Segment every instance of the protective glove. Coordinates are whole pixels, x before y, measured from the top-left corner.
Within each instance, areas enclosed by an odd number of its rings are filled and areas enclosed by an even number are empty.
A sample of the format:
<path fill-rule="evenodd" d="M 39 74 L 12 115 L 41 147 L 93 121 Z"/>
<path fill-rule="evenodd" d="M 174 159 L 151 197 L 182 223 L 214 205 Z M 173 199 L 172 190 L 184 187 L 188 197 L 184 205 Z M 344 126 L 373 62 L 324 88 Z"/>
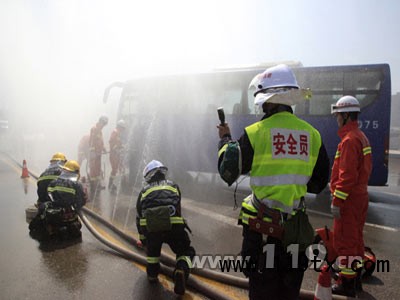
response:
<path fill-rule="evenodd" d="M 340 211 L 340 207 L 336 206 L 335 207 L 332 203 L 331 206 L 331 212 L 334 218 L 336 219 L 340 219 L 341 217 Z"/>

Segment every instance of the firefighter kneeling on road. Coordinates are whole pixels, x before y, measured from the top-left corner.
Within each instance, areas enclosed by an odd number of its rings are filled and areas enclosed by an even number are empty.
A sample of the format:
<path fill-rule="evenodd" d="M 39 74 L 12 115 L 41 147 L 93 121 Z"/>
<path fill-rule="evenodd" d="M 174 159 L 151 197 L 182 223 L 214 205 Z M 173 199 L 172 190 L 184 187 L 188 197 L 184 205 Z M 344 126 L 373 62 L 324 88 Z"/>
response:
<path fill-rule="evenodd" d="M 65 155 L 60 152 L 56 152 L 52 157 L 50 161 L 50 165 L 46 169 L 40 176 L 37 181 L 37 195 L 38 193 L 37 207 L 44 203 L 50 201 L 50 199 L 47 190 L 49 184 L 60 175 L 62 171 L 62 167 L 67 160 Z"/>
<path fill-rule="evenodd" d="M 49 184 L 48 189 L 49 196 L 51 200 L 44 203 L 44 209 L 33 219 L 29 225 L 31 236 L 41 241 L 52 239 L 59 240 L 69 240 L 81 237 L 81 223 L 78 218 L 77 212 L 86 202 L 87 198 L 87 194 L 79 180 L 80 174 L 80 167 L 77 161 L 71 160 L 66 162 L 62 168 L 63 170 L 58 178 L 54 180 Z"/>
<path fill-rule="evenodd" d="M 191 241 L 185 229 L 190 230 L 182 216 L 181 211 L 181 193 L 178 185 L 173 182 L 166 179 L 167 168 L 160 162 L 156 160 L 152 160 L 144 169 L 143 174 L 146 184 L 139 194 L 136 207 L 137 211 L 136 223 L 140 237 L 141 245 L 146 246 L 147 260 L 147 274 L 149 282 L 157 282 L 160 268 L 160 259 L 162 244 L 167 243 L 176 255 L 176 267 L 174 273 L 175 293 L 182 296 L 185 292 L 186 282 L 188 279 L 192 265 L 192 260 L 195 254 L 194 248 L 190 246 Z"/>

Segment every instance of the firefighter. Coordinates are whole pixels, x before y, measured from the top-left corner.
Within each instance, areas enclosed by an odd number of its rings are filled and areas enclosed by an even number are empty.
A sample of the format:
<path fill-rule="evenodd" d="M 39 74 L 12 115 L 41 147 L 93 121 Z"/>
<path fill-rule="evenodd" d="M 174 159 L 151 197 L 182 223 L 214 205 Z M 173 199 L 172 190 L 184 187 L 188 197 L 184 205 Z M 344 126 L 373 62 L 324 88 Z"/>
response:
<path fill-rule="evenodd" d="M 244 133 L 238 141 L 232 141 L 230 129 L 227 123 L 217 126 L 220 136 L 218 167 L 221 177 L 230 184 L 241 174 L 250 173 L 250 186 L 253 193 L 243 201 L 238 223 L 243 226 L 242 258 L 250 257 L 250 261 L 244 271 L 245 276 L 249 278 L 249 299 L 298 299 L 304 273 L 307 266 L 307 261 L 303 248 L 292 255 L 297 255 L 298 266 L 291 266 L 292 258 L 283 242 L 290 234 L 282 229 L 292 219 L 302 217 L 304 227 L 307 231 L 298 233 L 294 237 L 300 241 L 304 240 L 303 235 L 307 234 L 307 242 L 312 244 L 313 230 L 304 211 L 304 197 L 306 192 L 315 193 L 321 192 L 327 184 L 329 175 L 329 160 L 319 132 L 309 124 L 295 116 L 291 107 L 309 95 L 306 91 L 299 88 L 294 73 L 287 65 L 279 65 L 267 69 L 252 80 L 250 87 L 255 87 L 255 103 L 265 114 L 260 121 L 245 128 Z M 267 255 L 274 255 L 273 264 L 266 265 Z M 264 252 L 266 246 L 274 251 Z"/>
<path fill-rule="evenodd" d="M 176 265 L 173 278 L 175 283 L 174 290 L 176 294 L 181 295 L 185 294 L 185 288 L 189 275 L 192 264 L 192 260 L 195 254 L 195 250 L 190 244 L 191 242 L 185 229 L 190 230 L 182 216 L 181 211 L 181 193 L 178 185 L 173 182 L 166 179 L 167 168 L 160 162 L 155 159 L 148 163 L 144 169 L 143 174 L 146 184 L 139 194 L 136 207 L 137 211 L 136 223 L 140 237 L 141 245 L 146 246 L 147 260 L 147 274 L 149 282 L 153 283 L 158 281 L 158 275 L 160 268 L 160 256 L 163 243 L 167 243 L 176 255 Z"/>
<path fill-rule="evenodd" d="M 48 240 L 69 240 L 81 237 L 81 224 L 78 218 L 77 211 L 87 202 L 87 192 L 79 181 L 80 175 L 80 166 L 75 160 L 69 160 L 63 165 L 61 174 L 54 180 L 50 182 L 47 190 L 49 194 L 50 201 L 43 203 L 44 209 L 30 222 L 29 227 L 31 236 L 41 241 Z"/>
<path fill-rule="evenodd" d="M 37 181 L 37 193 L 38 195 L 37 206 L 40 207 L 40 205 L 50 200 L 47 190 L 49 183 L 60 175 L 62 170 L 62 166 L 64 165 L 67 160 L 65 155 L 61 152 L 57 152 L 51 157 L 50 164 L 40 176 Z"/>
<path fill-rule="evenodd" d="M 372 168 L 372 156 L 371 147 L 368 139 L 358 126 L 358 116 L 360 112 L 360 104 L 354 96 L 343 96 L 331 108 L 332 113 L 336 118 L 339 129 L 338 134 L 341 140 L 337 149 L 332 169 L 330 184 L 330 189 L 332 196 L 331 210 L 334 217 L 333 232 L 333 244 L 335 251 L 338 256 L 339 278 L 332 288 L 333 293 L 352 297 L 356 297 L 356 283 L 361 290 L 361 271 L 364 254 L 363 228 L 366 220 L 369 199 L 367 187 Z"/>
<path fill-rule="evenodd" d="M 123 134 L 126 128 L 126 124 L 124 120 L 119 120 L 116 127 L 113 131 L 110 137 L 109 143 L 110 147 L 110 158 L 109 156 L 111 167 L 111 172 L 108 185 L 108 189 L 112 192 L 115 192 L 117 187 L 114 183 L 117 173 L 121 170 L 123 157 L 124 153 L 124 139 Z"/>
<path fill-rule="evenodd" d="M 89 140 L 89 169 L 90 185 L 91 193 L 95 192 L 98 189 L 102 189 L 106 188 L 101 184 L 102 175 L 101 162 L 102 154 L 107 152 L 104 146 L 102 130 L 108 123 L 108 118 L 105 116 L 101 116 L 95 126 L 91 128 Z"/>
<path fill-rule="evenodd" d="M 90 150 L 89 143 L 90 135 L 85 135 L 80 139 L 78 147 L 78 162 L 80 165 L 81 166 L 83 161 L 88 159 Z"/>

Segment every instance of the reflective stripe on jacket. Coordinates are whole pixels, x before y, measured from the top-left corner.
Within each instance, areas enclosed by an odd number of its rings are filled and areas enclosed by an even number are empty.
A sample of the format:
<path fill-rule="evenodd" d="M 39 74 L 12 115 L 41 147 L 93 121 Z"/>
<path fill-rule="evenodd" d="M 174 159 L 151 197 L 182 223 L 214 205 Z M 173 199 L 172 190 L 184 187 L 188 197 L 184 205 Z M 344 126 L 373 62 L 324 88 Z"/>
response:
<path fill-rule="evenodd" d="M 58 178 L 62 171 L 61 165 L 57 163 L 51 163 L 47 169 L 42 173 L 37 181 L 37 193 L 39 198 L 39 202 L 44 202 L 52 200 L 48 197 L 48 193 L 47 189 L 51 181 L 52 181 Z"/>
<path fill-rule="evenodd" d="M 170 218 L 171 224 L 184 224 L 184 220 L 181 216 L 181 212 L 180 203 L 181 197 L 179 188 L 176 184 L 171 181 L 166 180 L 162 180 L 150 184 L 144 187 L 141 192 L 138 199 L 137 206 L 137 222 L 139 233 L 144 233 L 139 227 L 145 227 L 147 224 L 146 218 L 144 216 L 144 211 L 148 208 L 163 206 L 168 206 L 170 209 Z"/>
<path fill-rule="evenodd" d="M 48 187 L 48 193 L 51 194 L 52 202 L 55 207 L 70 207 L 72 206 L 76 209 L 80 209 L 86 202 L 87 196 L 85 191 L 82 185 L 78 180 L 78 175 L 76 174 L 65 171 L 63 171 L 59 177 L 51 182 Z"/>
<path fill-rule="evenodd" d="M 249 126 L 245 129 L 253 149 L 254 154 L 251 171 L 250 184 L 251 188 L 257 199 L 261 201 L 268 207 L 276 209 L 291 214 L 299 205 L 302 197 L 306 194 L 307 188 L 307 184 L 311 176 L 318 157 L 320 147 L 322 143 L 320 135 L 318 131 L 308 123 L 292 114 L 288 112 L 280 112 Z"/>
<path fill-rule="evenodd" d="M 253 195 L 251 194 L 244 199 L 242 203 L 242 207 L 240 213 L 238 222 L 239 226 L 244 224 L 249 225 L 249 219 L 255 219 L 257 216 L 257 212 L 258 214 L 257 208 L 254 207 L 253 202 Z M 271 222 L 272 220 L 271 218 L 264 216 L 263 215 L 263 220 L 267 222 Z"/>

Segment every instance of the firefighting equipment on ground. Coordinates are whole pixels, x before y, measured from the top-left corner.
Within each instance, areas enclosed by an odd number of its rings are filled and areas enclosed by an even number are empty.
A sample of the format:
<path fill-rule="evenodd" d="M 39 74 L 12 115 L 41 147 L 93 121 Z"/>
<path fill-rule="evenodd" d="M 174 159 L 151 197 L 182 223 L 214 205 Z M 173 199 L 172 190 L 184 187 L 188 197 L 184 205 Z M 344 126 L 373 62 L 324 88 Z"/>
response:
<path fill-rule="evenodd" d="M 120 230 L 110 223 L 87 208 L 83 208 L 79 213 L 81 219 L 91 233 L 100 241 L 126 258 L 134 261 L 142 265 L 146 265 L 147 261 L 146 257 L 118 245 L 107 239 L 98 232 L 83 213 L 86 213 L 111 229 L 126 241 L 132 245 L 136 246 L 138 241 L 131 236 Z M 187 286 L 192 288 L 198 291 L 202 294 L 211 299 L 222 300 L 228 300 L 232 298 L 204 283 L 203 280 L 190 276 L 187 281 Z M 198 275 L 227 284 L 244 288 L 247 286 L 247 282 L 241 278 L 230 275 L 224 274 L 210 270 L 202 269 L 195 269 L 198 271 Z M 160 260 L 162 263 L 160 266 L 160 273 L 161 273 L 173 279 L 174 275 L 174 271 L 175 259 L 162 253 Z M 138 247 L 138 250 L 142 251 L 144 250 Z"/>
<path fill-rule="evenodd" d="M 330 273 L 327 265 L 325 265 L 321 268 L 321 272 L 319 274 L 318 279 L 315 290 L 314 300 L 332 300 L 332 292 L 331 279 L 331 275 Z"/>
<path fill-rule="evenodd" d="M 334 247 L 334 234 L 326 225 L 325 227 L 316 229 L 316 235 L 314 241 L 314 245 L 322 245 L 324 248 L 323 257 L 318 257 L 333 266 L 328 270 L 329 278 L 329 284 L 333 278 L 335 283 L 329 288 L 332 289 L 334 293 L 339 295 L 355 297 L 358 292 L 362 291 L 362 281 L 372 275 L 376 266 L 376 256 L 370 247 L 365 246 L 363 255 L 358 260 L 358 265 L 354 264 L 350 265 L 340 266 L 340 262 L 337 261 L 338 255 Z M 316 297 L 319 290 L 319 299 L 323 300 L 332 298 L 324 298 L 322 295 L 326 297 L 325 289 L 317 285 L 316 292 Z M 319 275 L 318 284 L 322 281 L 326 282 L 328 280 L 326 274 L 324 274 L 324 269 L 326 272 L 326 264 Z M 343 270 L 347 270 L 350 276 L 342 276 Z"/>
<path fill-rule="evenodd" d="M 86 207 L 82 207 L 82 209 L 78 211 L 78 215 L 89 231 L 101 242 L 126 258 L 134 261 L 142 265 L 146 265 L 146 257 L 114 243 L 107 239 L 97 231 L 85 215 L 87 215 L 110 229 L 130 244 L 135 246 L 139 243 L 134 237 L 121 230 L 111 223 Z M 248 289 L 248 281 L 247 279 L 207 269 L 203 269 L 193 268 L 192 273 L 211 280 L 239 288 Z M 210 299 L 217 299 L 226 300 L 231 299 L 231 297 L 208 285 L 196 277 L 190 276 L 187 282 L 187 285 L 203 294 Z M 160 272 L 172 278 L 173 271 L 173 267 L 175 264 L 175 259 L 161 252 L 160 262 L 162 263 L 160 270 Z M 33 204 L 26 209 L 27 222 L 33 217 L 32 214 L 36 214 L 37 209 Z M 300 290 L 301 299 L 313 299 L 314 292 L 304 290 Z M 340 297 L 334 296 L 333 299 L 345 299 Z M 39 177 L 33 174 L 33 178 L 37 179 Z M 142 248 L 138 248 L 139 252 L 144 250 Z"/>

